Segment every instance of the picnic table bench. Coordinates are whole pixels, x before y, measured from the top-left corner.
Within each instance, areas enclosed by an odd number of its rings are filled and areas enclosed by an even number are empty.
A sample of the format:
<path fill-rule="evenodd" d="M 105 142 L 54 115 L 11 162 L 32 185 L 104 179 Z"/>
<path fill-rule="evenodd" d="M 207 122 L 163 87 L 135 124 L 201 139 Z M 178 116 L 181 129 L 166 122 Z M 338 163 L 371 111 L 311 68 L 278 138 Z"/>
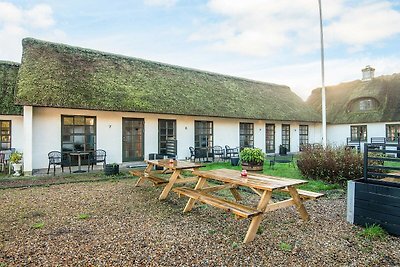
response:
<path fill-rule="evenodd" d="M 241 176 L 240 171 L 225 169 L 217 169 L 219 170 L 203 171 L 196 170 L 192 173 L 200 177 L 194 189 L 186 187 L 180 187 L 173 189 L 174 192 L 189 197 L 189 199 L 183 211 L 188 212 L 192 209 L 196 201 L 198 201 L 235 214 L 239 218 L 251 218 L 251 222 L 244 239 L 244 243 L 251 242 L 255 237 L 258 228 L 265 213 L 290 206 L 295 206 L 304 222 L 310 218 L 303 204 L 304 201 L 320 198 L 323 194 L 311 192 L 303 190 L 297 190 L 295 186 L 307 183 L 307 181 L 301 180 L 270 176 L 259 174 L 250 173 L 245 177 Z M 256 208 L 236 202 L 242 199 L 237 189 L 238 186 L 249 187 L 261 197 Z M 271 199 L 273 191 L 287 192 L 292 197 L 289 199 L 272 203 Z M 211 192 L 220 191 L 218 190 L 229 189 L 236 201 L 231 201 L 211 194 Z M 214 180 L 225 183 L 222 185 L 204 187 L 208 180 Z"/>
<path fill-rule="evenodd" d="M 162 200 L 166 198 L 171 190 L 174 184 L 188 183 L 193 182 L 197 182 L 198 178 L 197 176 L 187 177 L 182 176 L 181 173 L 182 170 L 190 170 L 192 171 L 204 166 L 204 165 L 197 163 L 188 162 L 169 159 L 165 159 L 161 160 L 145 160 L 147 166 L 144 171 L 136 170 L 130 171 L 132 175 L 140 177 L 139 178 L 135 186 L 138 186 L 145 182 L 146 180 L 152 182 L 156 186 L 166 184 L 160 196 L 159 195 L 159 200 Z M 154 166 L 164 167 L 164 170 L 153 171 Z M 170 177 L 162 177 L 156 176 L 160 174 L 170 174 Z"/>

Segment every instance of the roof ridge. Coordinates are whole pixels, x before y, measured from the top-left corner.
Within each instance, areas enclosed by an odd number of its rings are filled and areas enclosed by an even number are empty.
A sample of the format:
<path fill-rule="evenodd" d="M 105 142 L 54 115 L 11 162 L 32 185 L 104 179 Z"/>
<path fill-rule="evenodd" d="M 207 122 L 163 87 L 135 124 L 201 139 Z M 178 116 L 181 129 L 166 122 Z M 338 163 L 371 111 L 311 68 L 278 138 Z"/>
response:
<path fill-rule="evenodd" d="M 89 53 L 105 56 L 111 56 L 116 57 L 122 59 L 133 60 L 165 66 L 177 69 L 191 71 L 210 75 L 214 76 L 225 77 L 233 79 L 255 83 L 262 84 L 262 85 L 279 86 L 290 90 L 290 87 L 286 85 L 278 84 L 267 82 L 241 77 L 209 71 L 188 67 L 181 66 L 173 64 L 167 63 L 151 60 L 130 56 L 109 52 L 102 51 L 78 46 L 75 46 L 67 44 L 48 41 L 43 40 L 30 37 L 27 37 L 22 40 L 23 44 L 30 42 L 40 43 L 55 46 L 62 46 L 71 49 L 79 50 L 84 52 Z"/>

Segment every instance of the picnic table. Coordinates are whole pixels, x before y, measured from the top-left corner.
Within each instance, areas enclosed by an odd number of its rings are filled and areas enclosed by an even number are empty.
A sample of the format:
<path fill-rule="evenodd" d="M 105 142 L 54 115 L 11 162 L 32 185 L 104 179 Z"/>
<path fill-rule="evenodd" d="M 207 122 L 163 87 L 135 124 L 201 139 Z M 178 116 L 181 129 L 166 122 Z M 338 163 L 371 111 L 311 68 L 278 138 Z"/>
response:
<path fill-rule="evenodd" d="M 201 167 L 204 167 L 204 165 L 197 163 L 181 161 L 169 159 L 164 159 L 160 160 L 145 160 L 147 166 L 144 171 L 137 170 L 135 171 L 130 171 L 131 175 L 140 176 L 135 186 L 139 186 L 141 184 L 146 180 L 151 182 L 155 185 L 161 185 L 166 184 L 160 196 L 159 195 L 159 200 L 162 200 L 166 198 L 171 190 L 174 184 L 179 184 L 199 181 L 197 176 L 189 177 L 185 177 L 181 175 L 182 170 L 189 170 L 194 171 Z M 164 170 L 154 171 L 154 166 L 163 167 Z M 170 174 L 169 178 L 161 177 L 160 178 L 159 174 Z"/>
<path fill-rule="evenodd" d="M 322 196 L 323 194 L 305 191 L 296 189 L 295 186 L 307 183 L 307 181 L 287 178 L 269 176 L 260 174 L 250 173 L 245 177 L 241 176 L 241 172 L 236 170 L 224 169 L 205 171 L 196 170 L 192 173 L 200 178 L 199 179 L 194 189 L 186 187 L 179 187 L 174 189 L 174 192 L 190 197 L 183 211 L 188 213 L 193 207 L 196 200 L 233 213 L 239 218 L 251 218 L 251 222 L 244 239 L 244 243 L 250 242 L 254 239 L 259 226 L 265 213 L 290 206 L 296 206 L 301 218 L 306 221 L 310 218 L 303 204 L 303 201 L 316 199 Z M 247 187 L 251 189 L 261 197 L 256 208 L 236 202 L 242 200 L 237 188 L 240 186 Z M 272 203 L 271 197 L 273 191 L 279 191 L 288 193 L 292 198 L 285 200 Z M 218 191 L 225 189 L 229 189 L 236 201 L 232 201 L 210 194 L 212 192 Z M 222 185 L 210 186 L 204 187 L 208 180 L 215 180 L 223 183 Z"/>

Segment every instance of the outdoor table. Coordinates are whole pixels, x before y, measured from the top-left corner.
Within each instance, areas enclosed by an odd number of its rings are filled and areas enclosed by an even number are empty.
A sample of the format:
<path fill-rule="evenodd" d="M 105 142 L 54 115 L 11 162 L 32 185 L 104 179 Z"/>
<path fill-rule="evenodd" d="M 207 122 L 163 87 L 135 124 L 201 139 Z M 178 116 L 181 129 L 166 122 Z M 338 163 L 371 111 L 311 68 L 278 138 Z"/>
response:
<path fill-rule="evenodd" d="M 322 194 L 301 190 L 297 190 L 295 186 L 307 183 L 307 181 L 301 180 L 270 176 L 252 173 L 248 173 L 247 176 L 241 176 L 241 171 L 226 169 L 216 169 L 218 170 L 203 171 L 197 170 L 193 171 L 193 175 L 200 177 L 194 189 L 183 187 L 175 188 L 174 191 L 180 195 L 184 195 L 190 197 L 184 209 L 184 213 L 191 210 L 196 201 L 202 202 L 224 210 L 229 211 L 242 218 L 251 218 L 251 222 L 243 243 L 251 242 L 255 237 L 258 228 L 264 213 L 295 205 L 303 221 L 309 220 L 309 216 L 302 201 L 319 198 Z M 260 199 L 256 208 L 248 206 L 208 194 L 223 189 L 230 189 L 236 201 L 242 200 L 236 188 L 239 186 L 248 187 L 259 195 Z M 271 203 L 272 191 L 283 191 L 289 193 L 292 198 L 278 202 Z M 203 187 L 208 180 L 216 180 L 224 184 L 211 187 Z"/>
<path fill-rule="evenodd" d="M 156 184 L 166 184 L 160 196 L 159 195 L 159 200 L 166 199 L 174 184 L 186 183 L 191 182 L 196 182 L 198 179 L 198 177 L 184 177 L 180 174 L 182 170 L 195 170 L 201 167 L 205 167 L 202 164 L 182 161 L 167 159 L 161 160 L 145 160 L 147 166 L 143 173 L 139 173 L 140 177 L 135 186 L 138 186 L 146 180 L 148 180 Z M 172 172 L 169 178 L 165 179 L 156 176 L 154 175 L 160 172 L 152 171 L 154 166 L 164 167 L 164 171 L 162 173 Z"/>
<path fill-rule="evenodd" d="M 87 171 L 81 169 L 81 157 L 87 155 L 89 155 L 89 152 L 83 152 L 77 151 L 79 152 L 72 152 L 68 154 L 71 156 L 77 156 L 78 158 L 78 170 L 72 172 L 77 173 L 83 173 Z"/>

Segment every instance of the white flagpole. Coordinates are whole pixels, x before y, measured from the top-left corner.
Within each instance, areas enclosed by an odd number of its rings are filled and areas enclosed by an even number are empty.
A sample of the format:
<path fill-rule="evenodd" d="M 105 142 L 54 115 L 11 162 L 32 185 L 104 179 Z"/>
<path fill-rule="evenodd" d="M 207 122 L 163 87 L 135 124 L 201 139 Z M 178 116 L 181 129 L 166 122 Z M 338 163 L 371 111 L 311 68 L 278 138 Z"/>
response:
<path fill-rule="evenodd" d="M 327 143 L 327 133 L 326 129 L 327 125 L 326 120 L 326 105 L 325 84 L 325 80 L 324 59 L 324 49 L 323 34 L 322 13 L 321 0 L 318 0 L 319 5 L 320 25 L 320 31 L 321 51 L 321 67 L 322 87 L 321 95 L 322 97 L 322 144 L 324 148 L 326 147 Z"/>

